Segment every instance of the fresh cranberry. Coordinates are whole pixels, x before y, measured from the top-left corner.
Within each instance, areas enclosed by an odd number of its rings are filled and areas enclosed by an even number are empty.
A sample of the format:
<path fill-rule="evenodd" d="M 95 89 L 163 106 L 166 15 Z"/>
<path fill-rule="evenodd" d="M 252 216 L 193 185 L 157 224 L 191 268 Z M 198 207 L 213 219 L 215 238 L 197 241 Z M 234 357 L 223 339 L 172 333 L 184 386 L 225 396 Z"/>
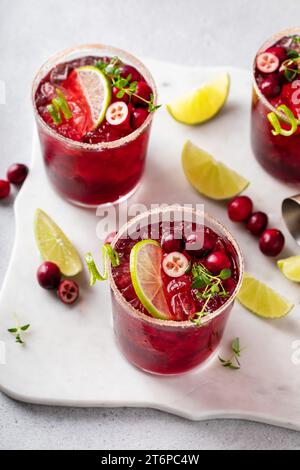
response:
<path fill-rule="evenodd" d="M 152 90 L 149 86 L 145 81 L 139 81 L 136 86 L 135 95 L 132 96 L 132 102 L 134 105 L 138 105 L 143 107 L 147 107 L 149 105 L 144 101 L 142 100 L 150 101 Z M 139 99 L 142 98 L 143 100 Z M 134 96 L 137 95 L 139 96 Z"/>
<path fill-rule="evenodd" d="M 122 78 L 126 78 L 126 80 L 128 76 L 131 75 L 130 82 L 140 81 L 142 77 L 141 76 L 139 72 L 133 67 L 129 65 L 125 64 L 124 64 L 119 67 L 119 72 Z"/>
<path fill-rule="evenodd" d="M 231 220 L 235 222 L 241 222 L 245 221 L 249 217 L 252 212 L 253 206 L 253 204 L 251 200 L 248 196 L 239 196 L 235 198 L 228 204 L 228 215 Z"/>
<path fill-rule="evenodd" d="M 78 299 L 79 295 L 79 288 L 78 284 L 74 281 L 70 280 L 62 280 L 59 285 L 57 293 L 61 301 L 66 304 L 72 304 Z"/>
<path fill-rule="evenodd" d="M 215 246 L 216 242 L 216 237 L 212 234 L 206 231 L 205 231 L 202 237 L 198 236 L 193 233 L 187 237 L 186 242 L 186 251 L 190 254 L 196 256 L 204 256 L 211 252 Z"/>
<path fill-rule="evenodd" d="M 261 91 L 266 98 L 273 98 L 279 95 L 281 91 L 281 80 L 279 74 L 271 74 L 265 78 L 261 81 L 260 86 Z"/>
<path fill-rule="evenodd" d="M 222 282 L 224 288 L 226 292 L 227 292 L 231 295 L 234 291 L 236 287 L 237 284 L 235 280 L 231 277 Z"/>
<path fill-rule="evenodd" d="M 126 93 L 124 94 L 122 98 L 121 98 L 117 96 L 120 91 L 120 89 L 114 86 L 112 89 L 113 100 L 116 101 L 122 101 L 126 103 L 130 102 L 129 101 L 129 95 Z"/>
<path fill-rule="evenodd" d="M 212 273 L 214 274 L 218 274 L 224 269 L 230 269 L 231 265 L 230 261 L 226 254 L 225 253 L 220 251 L 217 251 L 212 253 L 206 258 L 205 263 L 206 268 Z"/>
<path fill-rule="evenodd" d="M 131 116 L 131 125 L 133 129 L 138 129 L 144 122 L 147 118 L 149 114 L 149 113 L 146 109 L 142 108 L 138 108 L 134 110 Z"/>
<path fill-rule="evenodd" d="M 260 238 L 259 243 L 260 250 L 267 256 L 277 256 L 282 250 L 284 246 L 285 240 L 284 236 L 283 236 L 282 232 L 276 229 L 269 229 L 264 231 Z"/>
<path fill-rule="evenodd" d="M 256 65 L 259 71 L 265 74 L 273 73 L 274 72 L 279 68 L 280 64 L 280 62 L 276 55 L 273 54 L 269 52 L 263 52 L 258 55 L 256 61 Z"/>
<path fill-rule="evenodd" d="M 165 253 L 177 252 L 181 252 L 183 249 L 183 241 L 184 240 L 175 238 L 174 234 L 172 233 L 168 233 L 163 235 L 161 243 L 162 248 Z"/>
<path fill-rule="evenodd" d="M 281 46 L 272 46 L 265 51 L 272 54 L 273 54 L 278 58 L 280 62 L 282 62 L 287 59 L 287 53 L 285 48 Z"/>
<path fill-rule="evenodd" d="M 17 164 L 12 164 L 9 168 L 7 172 L 7 178 L 11 184 L 20 185 L 23 183 L 27 176 L 28 172 L 29 171 L 27 166 L 23 164 L 19 163 L 15 163 Z"/>
<path fill-rule="evenodd" d="M 106 115 L 106 119 L 108 123 L 112 126 L 116 126 L 125 127 L 129 124 L 130 118 L 130 112 L 128 107 L 126 103 L 122 101 L 117 101 L 110 104 L 111 105 L 107 108 Z"/>
<path fill-rule="evenodd" d="M 8 181 L 6 180 L 0 180 L 0 199 L 4 199 L 8 197 L 10 193 L 10 185 Z"/>
<path fill-rule="evenodd" d="M 59 267 L 54 263 L 49 261 L 45 261 L 47 262 L 42 263 L 38 269 L 37 274 L 37 279 L 41 287 L 42 287 L 46 289 L 53 289 L 57 288 L 60 282 L 61 278 L 61 273 Z"/>
<path fill-rule="evenodd" d="M 249 230 L 253 235 L 257 236 L 261 234 L 266 228 L 268 223 L 268 216 L 263 212 L 254 212 L 250 217 L 247 222 L 247 226 L 246 224 L 247 230 Z"/>

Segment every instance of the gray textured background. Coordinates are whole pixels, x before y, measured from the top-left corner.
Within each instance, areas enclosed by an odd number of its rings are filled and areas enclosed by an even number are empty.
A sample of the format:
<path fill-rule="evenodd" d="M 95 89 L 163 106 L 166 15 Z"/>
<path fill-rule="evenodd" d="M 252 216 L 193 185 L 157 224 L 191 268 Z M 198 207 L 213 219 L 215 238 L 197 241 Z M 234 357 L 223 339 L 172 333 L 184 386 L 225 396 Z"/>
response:
<path fill-rule="evenodd" d="M 143 56 L 193 65 L 235 65 L 249 68 L 257 48 L 269 35 L 293 25 L 299 16 L 298 0 L 226 0 L 100 0 L 0 0 L 0 79 L 6 82 L 7 106 L 0 105 L 0 179 L 5 174 L 7 166 L 14 161 L 29 162 L 31 149 L 32 119 L 29 94 L 32 77 L 39 65 L 55 52 L 76 44 L 92 42 L 101 42 L 127 49 L 139 56 Z M 17 403 L 0 394 L 0 449 L 53 449 L 57 448 L 104 449 L 214 449 L 289 449 L 300 448 L 300 434 L 294 432 L 260 424 L 225 420 L 196 423 L 151 410 L 137 409 L 74 409 L 34 406 Z M 10 255 L 14 236 L 14 219 L 12 207 L 13 197 L 9 203 L 0 203 L 1 244 L 0 249 L 0 284 L 3 279 Z"/>

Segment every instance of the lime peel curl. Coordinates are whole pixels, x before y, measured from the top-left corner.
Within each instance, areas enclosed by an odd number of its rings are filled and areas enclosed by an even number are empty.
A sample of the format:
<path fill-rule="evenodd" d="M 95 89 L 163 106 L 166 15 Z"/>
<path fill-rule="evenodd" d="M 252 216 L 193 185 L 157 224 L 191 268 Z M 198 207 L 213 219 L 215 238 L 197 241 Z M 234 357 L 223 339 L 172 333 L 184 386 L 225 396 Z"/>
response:
<path fill-rule="evenodd" d="M 288 137 L 294 134 L 297 130 L 298 126 L 298 122 L 295 117 L 292 111 L 285 105 L 279 105 L 281 106 L 277 107 L 277 111 L 282 112 L 286 117 L 288 121 L 291 125 L 291 129 L 287 130 L 283 129 L 278 118 L 277 114 L 274 112 L 268 113 L 267 117 L 274 129 L 271 131 L 274 136 L 281 135 L 287 137 Z"/>
<path fill-rule="evenodd" d="M 110 244 L 105 244 L 102 248 L 103 267 L 104 271 L 102 275 L 98 270 L 93 257 L 91 253 L 89 252 L 85 255 L 85 259 L 88 269 L 90 273 L 90 284 L 91 286 L 95 285 L 96 281 L 104 281 L 108 279 L 108 262 L 110 261 L 113 267 L 116 267 L 120 265 L 120 259 L 118 253 L 112 248 Z"/>

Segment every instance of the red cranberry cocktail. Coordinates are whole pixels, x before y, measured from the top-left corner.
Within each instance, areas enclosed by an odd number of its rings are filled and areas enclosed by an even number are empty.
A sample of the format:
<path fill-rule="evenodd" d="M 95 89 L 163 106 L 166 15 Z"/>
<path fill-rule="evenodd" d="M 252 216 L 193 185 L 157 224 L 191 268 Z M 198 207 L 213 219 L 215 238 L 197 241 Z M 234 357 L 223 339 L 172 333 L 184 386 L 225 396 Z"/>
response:
<path fill-rule="evenodd" d="M 189 209 L 178 207 L 146 212 L 132 220 L 120 230 L 112 244 L 120 260 L 120 265 L 110 268 L 114 329 L 118 344 L 125 357 L 133 364 L 142 370 L 158 374 L 176 374 L 185 372 L 197 366 L 209 357 L 216 349 L 220 342 L 235 297 L 239 289 L 243 271 L 243 263 L 240 251 L 234 239 L 221 224 L 208 215 Z M 166 223 L 166 216 L 173 221 Z M 153 214 L 156 218 L 153 223 Z"/>
<path fill-rule="evenodd" d="M 287 182 L 300 182 L 300 129 L 299 125 L 300 119 L 300 29 L 294 29 L 278 34 L 262 46 L 255 59 L 254 68 L 254 79 L 252 109 L 252 128 L 251 132 L 252 146 L 255 155 L 260 164 L 272 175 Z"/>
<path fill-rule="evenodd" d="M 133 56 L 119 49 L 98 45 L 91 45 L 69 50 L 55 56 L 42 66 L 34 80 L 32 97 L 37 125 L 44 159 L 48 175 L 55 188 L 64 198 L 76 204 L 88 207 L 117 202 L 129 196 L 135 190 L 143 174 L 153 113 L 156 108 L 156 89 L 152 76 L 143 64 Z"/>

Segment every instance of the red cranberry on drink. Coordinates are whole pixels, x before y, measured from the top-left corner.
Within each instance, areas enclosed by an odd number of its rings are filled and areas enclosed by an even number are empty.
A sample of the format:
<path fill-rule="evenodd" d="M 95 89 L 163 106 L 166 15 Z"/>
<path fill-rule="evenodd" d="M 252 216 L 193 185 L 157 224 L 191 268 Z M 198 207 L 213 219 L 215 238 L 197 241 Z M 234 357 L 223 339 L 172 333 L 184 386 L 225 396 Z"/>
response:
<path fill-rule="evenodd" d="M 229 259 L 225 253 L 220 251 L 217 251 L 212 253 L 206 258 L 205 263 L 206 268 L 213 274 L 217 275 L 218 274 L 224 269 L 230 269 L 231 267 L 231 263 Z"/>
<path fill-rule="evenodd" d="M 272 74 L 263 79 L 260 84 L 260 89 L 263 94 L 266 98 L 274 98 L 280 94 L 281 90 L 281 79 L 279 75 L 280 74 Z"/>
<path fill-rule="evenodd" d="M 20 185 L 23 183 L 27 176 L 28 172 L 29 171 L 27 166 L 23 164 L 19 163 L 15 163 L 10 166 L 7 172 L 7 178 L 9 182 L 16 185 Z"/>
<path fill-rule="evenodd" d="M 61 273 L 59 267 L 54 263 L 49 261 L 45 261 L 47 262 L 42 263 L 38 269 L 37 274 L 37 279 L 41 287 L 42 287 L 46 289 L 53 289 L 57 288 L 60 282 L 61 278 Z"/>
<path fill-rule="evenodd" d="M 130 118 L 130 109 L 125 102 L 121 101 L 116 101 L 109 105 L 109 106 L 106 111 L 106 121 L 112 126 L 116 126 L 125 127 L 129 124 Z"/>
<path fill-rule="evenodd" d="M 235 198 L 228 204 L 228 215 L 231 220 L 235 222 L 242 222 L 246 221 L 251 214 L 253 208 L 253 204 L 251 200 L 248 196 L 239 196 Z"/>
<path fill-rule="evenodd" d="M 202 236 L 197 236 L 194 232 L 187 237 L 185 249 L 190 255 L 199 256 L 204 256 L 208 254 L 208 253 L 212 251 L 216 244 L 216 237 L 212 234 L 205 231 Z"/>
<path fill-rule="evenodd" d="M 4 199 L 8 197 L 10 193 L 10 186 L 9 181 L 0 179 L 0 199 Z"/>
<path fill-rule="evenodd" d="M 132 97 L 132 102 L 134 105 L 138 105 L 144 107 L 148 107 L 148 103 L 142 100 L 150 101 L 151 98 L 152 90 L 147 83 L 143 81 L 139 81 L 137 84 L 136 89 L 133 96 Z M 139 96 L 134 96 L 137 95 Z"/>
<path fill-rule="evenodd" d="M 129 65 L 125 64 L 119 66 L 118 68 L 121 76 L 121 77 L 127 79 L 128 76 L 131 75 L 130 82 L 140 81 L 142 77 L 141 76 L 139 72 L 133 67 Z"/>
<path fill-rule="evenodd" d="M 78 299 L 79 295 L 79 288 L 78 284 L 74 281 L 70 280 L 62 280 L 59 285 L 58 290 L 58 295 L 61 301 L 66 304 L 72 304 Z"/>
<path fill-rule="evenodd" d="M 144 108 L 138 108 L 134 110 L 131 116 L 131 125 L 134 130 L 139 128 L 144 122 L 147 118 L 149 114 L 149 112 Z"/>
<path fill-rule="evenodd" d="M 285 48 L 281 46 L 277 45 L 278 46 L 272 46 L 265 51 L 274 55 L 279 59 L 280 63 L 287 59 L 287 53 Z"/>
<path fill-rule="evenodd" d="M 261 234 L 266 228 L 268 223 L 268 216 L 263 212 L 254 212 L 250 217 L 247 222 L 246 228 L 249 231 L 254 235 L 257 236 Z"/>
<path fill-rule="evenodd" d="M 269 52 L 263 52 L 258 55 L 256 59 L 256 65 L 259 71 L 265 74 L 269 74 L 274 72 L 279 68 L 280 64 L 280 62 L 277 56 Z"/>
<path fill-rule="evenodd" d="M 112 90 L 113 100 L 116 101 L 122 101 L 126 103 L 130 102 L 129 101 L 129 95 L 126 93 L 124 94 L 122 98 L 121 98 L 117 96 L 120 91 L 120 89 L 114 86 L 113 88 L 112 86 Z"/>
<path fill-rule="evenodd" d="M 177 239 L 173 233 L 167 233 L 162 236 L 162 238 L 161 245 L 164 252 L 166 253 L 177 252 L 181 252 L 183 249 L 183 240 L 181 239 Z"/>
<path fill-rule="evenodd" d="M 285 240 L 282 232 L 276 229 L 269 229 L 264 231 L 260 238 L 259 243 L 260 250 L 267 256 L 277 256 L 282 250 L 284 246 Z"/>
<path fill-rule="evenodd" d="M 236 287 L 237 283 L 232 277 L 230 277 L 222 282 L 223 286 L 226 291 L 227 292 L 231 295 L 234 291 Z"/>

